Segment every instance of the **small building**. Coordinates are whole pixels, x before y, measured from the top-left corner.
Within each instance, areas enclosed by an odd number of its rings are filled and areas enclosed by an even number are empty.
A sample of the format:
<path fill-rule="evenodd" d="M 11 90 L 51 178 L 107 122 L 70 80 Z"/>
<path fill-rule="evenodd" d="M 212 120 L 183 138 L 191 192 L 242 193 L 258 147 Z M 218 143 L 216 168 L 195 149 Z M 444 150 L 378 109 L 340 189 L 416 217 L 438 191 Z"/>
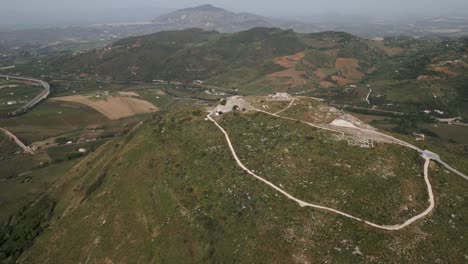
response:
<path fill-rule="evenodd" d="M 9 101 L 8 100 L 7 105 L 13 105 L 17 104 L 17 101 Z"/>
<path fill-rule="evenodd" d="M 80 153 L 85 153 L 88 151 L 84 148 L 81 148 L 77 151 Z"/>

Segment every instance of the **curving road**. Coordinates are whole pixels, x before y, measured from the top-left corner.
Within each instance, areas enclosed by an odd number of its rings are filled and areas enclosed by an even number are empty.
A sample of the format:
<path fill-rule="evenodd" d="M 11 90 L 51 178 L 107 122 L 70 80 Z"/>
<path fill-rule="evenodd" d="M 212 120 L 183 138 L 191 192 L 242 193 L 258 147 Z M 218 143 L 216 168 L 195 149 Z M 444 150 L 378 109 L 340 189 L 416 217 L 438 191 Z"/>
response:
<path fill-rule="evenodd" d="M 13 80 L 26 81 L 38 83 L 40 85 L 45 89 L 27 103 L 18 109 L 10 113 L 9 114 L 14 116 L 20 114 L 27 112 L 30 109 L 49 96 L 50 92 L 50 87 L 49 83 L 46 82 L 41 80 L 27 77 L 20 77 L 4 75 L 0 75 L 0 78 L 4 78 L 8 80 L 12 79 Z"/>
<path fill-rule="evenodd" d="M 376 131 L 358 128 L 357 129 L 387 137 L 396 143 L 413 149 L 419 152 L 425 160 L 424 169 L 424 179 L 426 184 L 429 200 L 428 198 L 429 205 L 426 210 L 401 224 L 387 225 L 377 224 L 343 212 L 332 208 L 316 204 L 306 202 L 295 197 L 269 181 L 261 177 L 246 167 L 238 157 L 228 134 L 221 125 L 220 125 L 211 117 L 212 113 L 208 113 L 207 118 L 217 126 L 224 135 L 228 144 L 231 153 L 239 167 L 240 167 L 250 175 L 266 184 L 287 197 L 287 198 L 296 202 L 302 207 L 310 207 L 334 213 L 382 230 L 395 231 L 400 230 L 425 217 L 432 211 L 435 206 L 435 201 L 431 183 L 429 179 L 429 169 L 430 161 L 434 160 L 440 163 L 457 174 L 468 180 L 468 177 L 464 174 L 451 167 L 440 159 L 438 155 L 432 152 L 426 150 L 424 151 L 411 144 L 382 133 Z M 277 114 L 286 110 L 292 106 L 292 101 L 287 108 L 274 114 L 264 111 L 256 109 L 256 110 L 276 117 L 294 121 L 298 121 L 317 128 L 324 129 L 335 132 L 344 133 L 340 131 L 337 131 L 326 128 L 300 120 L 278 116 Z"/>

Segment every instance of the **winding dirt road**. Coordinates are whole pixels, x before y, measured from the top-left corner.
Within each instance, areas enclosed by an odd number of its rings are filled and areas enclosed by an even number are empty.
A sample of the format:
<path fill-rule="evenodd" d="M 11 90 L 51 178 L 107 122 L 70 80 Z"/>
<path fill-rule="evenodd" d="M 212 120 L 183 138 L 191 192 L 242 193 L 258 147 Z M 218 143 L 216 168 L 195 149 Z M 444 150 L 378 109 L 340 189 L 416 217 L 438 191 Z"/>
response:
<path fill-rule="evenodd" d="M 396 143 L 415 150 L 419 152 L 425 160 L 424 169 L 424 179 L 426 184 L 429 200 L 428 198 L 429 205 L 426 210 L 401 224 L 387 225 L 377 224 L 343 212 L 332 208 L 307 202 L 297 198 L 269 181 L 259 176 L 244 165 L 237 155 L 229 136 L 222 126 L 217 123 L 216 120 L 211 117 L 212 113 L 207 114 L 207 119 L 214 123 L 224 135 L 228 144 L 231 153 L 239 167 L 240 167 L 250 175 L 266 184 L 291 200 L 295 201 L 301 207 L 310 207 L 334 213 L 382 230 L 395 231 L 400 230 L 425 217 L 435 208 L 435 201 L 431 183 L 429 179 L 429 167 L 431 160 L 437 161 L 459 175 L 468 180 L 468 177 L 462 173 L 451 167 L 440 159 L 438 155 L 429 151 L 424 151 L 411 144 L 382 133 L 376 131 L 359 128 L 355 128 L 357 129 L 387 137 Z M 299 121 L 310 126 L 339 133 L 344 133 L 342 132 L 322 127 L 305 121 L 280 116 L 277 114 L 283 112 L 291 107 L 294 101 L 294 99 L 286 108 L 274 114 L 261 110 L 256 109 L 257 111 L 277 117 L 293 121 Z"/>

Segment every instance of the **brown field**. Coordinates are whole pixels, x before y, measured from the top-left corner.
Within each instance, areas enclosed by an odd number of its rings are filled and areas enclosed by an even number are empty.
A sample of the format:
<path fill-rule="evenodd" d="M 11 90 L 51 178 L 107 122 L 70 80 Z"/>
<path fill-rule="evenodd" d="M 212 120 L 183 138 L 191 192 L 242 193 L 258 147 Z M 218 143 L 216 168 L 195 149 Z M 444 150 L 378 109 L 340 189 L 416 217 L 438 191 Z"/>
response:
<path fill-rule="evenodd" d="M 297 71 L 296 69 L 292 68 L 289 69 L 273 73 L 268 75 L 268 77 L 288 78 L 300 78 L 302 74 L 303 75 L 306 73 L 303 71 Z"/>
<path fill-rule="evenodd" d="M 450 70 L 449 68 L 440 66 L 433 66 L 433 70 L 437 72 L 445 73 L 446 74 L 450 77 L 453 77 L 458 75 L 457 73 Z"/>
<path fill-rule="evenodd" d="M 353 68 L 358 68 L 359 66 L 359 62 L 357 59 L 349 58 L 337 58 L 336 60 L 335 67 L 336 69 Z"/>
<path fill-rule="evenodd" d="M 110 97 L 104 100 L 97 100 L 93 98 L 88 96 L 77 95 L 75 96 L 70 96 L 54 98 L 53 100 L 57 100 L 71 102 L 75 102 L 83 104 L 88 106 L 96 110 L 104 115 L 108 118 L 112 120 L 118 119 L 135 115 L 155 112 L 159 109 L 149 102 L 144 100 L 128 97 Z"/>
<path fill-rule="evenodd" d="M 291 68 L 295 67 L 298 62 L 303 58 L 304 58 L 305 54 L 304 52 L 302 52 L 289 56 L 279 57 L 274 59 L 274 63 L 282 66 L 286 68 Z"/>
<path fill-rule="evenodd" d="M 364 76 L 364 74 L 359 71 L 355 69 L 344 69 L 340 71 L 344 77 L 348 79 L 357 80 L 361 80 Z"/>
<path fill-rule="evenodd" d="M 327 77 L 327 74 L 320 70 L 317 70 L 313 72 L 316 76 L 322 80 L 323 79 Z"/>
<path fill-rule="evenodd" d="M 343 77 L 337 76 L 331 76 L 332 80 L 338 83 L 338 85 L 345 85 L 355 83 L 355 81 L 353 80 L 348 79 Z"/>
<path fill-rule="evenodd" d="M 319 83 L 320 87 L 324 88 L 328 88 L 330 87 L 337 86 L 333 83 L 325 81 L 322 81 Z"/>
<path fill-rule="evenodd" d="M 417 81 L 424 81 L 437 80 L 441 80 L 442 78 L 438 76 L 431 76 L 425 75 L 421 75 L 417 77 Z"/>
<path fill-rule="evenodd" d="M 307 73 L 304 71 L 299 71 L 294 68 L 300 60 L 305 56 L 305 52 L 301 52 L 290 56 L 279 57 L 274 59 L 274 63 L 282 66 L 288 68 L 288 69 L 277 72 L 267 75 L 267 78 L 273 78 L 271 79 L 280 78 L 291 78 L 291 81 L 287 83 L 294 86 L 299 85 L 306 85 L 307 81 L 301 76 Z"/>

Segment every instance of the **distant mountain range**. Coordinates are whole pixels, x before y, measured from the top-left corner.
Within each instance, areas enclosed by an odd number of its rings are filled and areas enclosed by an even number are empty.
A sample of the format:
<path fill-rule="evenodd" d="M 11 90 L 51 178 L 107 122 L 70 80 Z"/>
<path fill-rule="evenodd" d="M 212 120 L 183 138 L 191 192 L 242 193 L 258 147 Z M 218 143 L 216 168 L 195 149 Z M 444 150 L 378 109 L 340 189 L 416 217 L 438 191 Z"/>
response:
<path fill-rule="evenodd" d="M 23 47 L 38 49 L 59 43 L 71 44 L 86 43 L 105 43 L 128 37 L 145 35 L 163 31 L 179 30 L 197 28 L 225 33 L 238 32 L 258 27 L 263 27 L 287 29 L 291 29 L 299 33 L 313 33 L 327 31 L 336 31 L 345 32 L 364 37 L 389 36 L 436 37 L 440 36 L 457 38 L 468 34 L 468 18 L 429 18 L 421 20 L 414 18 L 403 20 L 384 21 L 383 18 L 377 18 L 350 16 L 344 16 L 339 14 L 317 15 L 312 15 L 308 18 L 301 18 L 304 22 L 271 18 L 249 13 L 239 13 L 233 12 L 207 4 L 195 7 L 177 10 L 157 17 L 151 21 L 135 23 L 115 23 L 97 24 L 86 26 L 60 27 L 16 30 L 8 31 L 0 28 L 0 45 L 16 49 Z"/>
<path fill-rule="evenodd" d="M 164 15 L 158 17 L 152 21 L 155 25 L 164 30 L 180 30 L 190 28 L 201 28 L 207 30 L 214 30 L 220 32 L 237 32 L 257 27 L 277 27 L 286 29 L 293 29 L 299 32 L 313 32 L 317 30 L 314 26 L 303 23 L 292 21 L 287 21 L 269 18 L 258 15 L 247 13 L 236 13 L 208 4 L 196 7 L 183 9 Z"/>

